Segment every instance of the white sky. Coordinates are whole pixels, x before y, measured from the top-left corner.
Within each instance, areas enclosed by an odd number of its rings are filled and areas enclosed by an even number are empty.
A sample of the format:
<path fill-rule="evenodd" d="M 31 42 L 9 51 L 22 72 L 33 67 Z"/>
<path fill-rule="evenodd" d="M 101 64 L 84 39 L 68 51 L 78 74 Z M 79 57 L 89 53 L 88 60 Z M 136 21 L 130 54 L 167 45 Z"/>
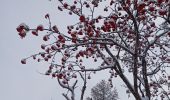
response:
<path fill-rule="evenodd" d="M 32 27 L 36 27 L 36 25 L 41 24 L 47 25 L 47 22 L 44 17 L 45 13 L 50 13 L 52 17 L 52 23 L 57 24 L 60 29 L 64 29 L 66 22 L 70 23 L 75 20 L 69 19 L 66 14 L 60 13 L 57 11 L 57 7 L 56 2 L 50 2 L 47 0 L 0 0 L 0 27 L 1 31 L 0 33 L 1 37 L 0 42 L 0 100 L 65 100 L 61 94 L 63 89 L 59 87 L 56 80 L 46 76 L 40 75 L 37 71 L 44 73 L 47 68 L 48 64 L 44 63 L 38 63 L 32 60 L 29 60 L 26 65 L 22 65 L 20 62 L 21 59 L 30 55 L 38 52 L 42 42 L 42 38 L 29 35 L 24 39 L 20 39 L 17 33 L 16 28 L 20 23 L 24 22 Z M 94 79 L 89 82 L 88 87 L 92 87 L 93 86 L 102 79 L 106 78 L 107 76 L 101 72 L 95 77 L 91 77 Z M 116 89 L 118 89 L 120 100 L 127 100 L 127 96 L 124 89 L 119 87 Z M 122 83 L 112 81 L 114 86 L 122 84 Z M 90 94 L 89 93 L 90 88 L 89 88 L 85 94 Z"/>

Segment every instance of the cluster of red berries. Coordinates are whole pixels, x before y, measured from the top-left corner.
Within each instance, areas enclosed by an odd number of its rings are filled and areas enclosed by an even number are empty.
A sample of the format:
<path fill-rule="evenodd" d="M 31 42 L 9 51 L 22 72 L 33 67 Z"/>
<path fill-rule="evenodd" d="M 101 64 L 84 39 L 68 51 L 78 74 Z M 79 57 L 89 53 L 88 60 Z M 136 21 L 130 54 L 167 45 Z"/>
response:
<path fill-rule="evenodd" d="M 24 23 L 20 24 L 16 29 L 19 33 L 18 33 L 22 39 L 23 38 L 25 37 L 27 32 L 29 31 L 29 27 Z"/>

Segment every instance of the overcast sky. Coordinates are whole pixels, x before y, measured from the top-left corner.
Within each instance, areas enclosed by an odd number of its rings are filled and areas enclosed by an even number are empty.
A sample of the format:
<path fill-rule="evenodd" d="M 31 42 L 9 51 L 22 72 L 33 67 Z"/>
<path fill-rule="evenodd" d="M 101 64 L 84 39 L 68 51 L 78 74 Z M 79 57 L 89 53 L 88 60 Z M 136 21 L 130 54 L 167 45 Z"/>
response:
<path fill-rule="evenodd" d="M 63 92 L 63 89 L 59 87 L 56 80 L 46 76 L 40 74 L 37 72 L 45 72 L 47 68 L 48 64 L 44 63 L 38 63 L 32 60 L 29 61 L 26 65 L 22 65 L 19 61 L 23 58 L 31 55 L 40 51 L 40 46 L 42 42 L 42 38 L 29 35 L 25 39 L 21 39 L 17 34 L 16 28 L 20 23 L 24 22 L 31 27 L 35 27 L 39 24 L 48 25 L 47 20 L 45 20 L 44 15 L 48 12 L 52 17 L 52 22 L 56 23 L 60 29 L 64 29 L 66 27 L 65 24 L 74 21 L 73 19 L 69 19 L 66 14 L 60 13 L 57 10 L 56 2 L 50 2 L 47 0 L 0 0 L 0 15 L 1 13 L 0 22 L 0 27 L 1 31 L 0 33 L 1 37 L 0 42 L 0 100 L 65 100 L 61 94 Z M 87 85 L 90 87 L 93 86 L 102 79 L 108 76 L 106 75 L 105 77 L 102 71 L 98 76 L 94 77 L 94 81 L 88 81 L 91 82 Z M 120 100 L 127 100 L 127 94 L 126 96 L 124 88 L 117 87 L 118 89 Z M 120 82 L 113 82 L 113 86 L 120 85 Z M 86 93 L 88 96 L 90 88 L 88 89 Z"/>

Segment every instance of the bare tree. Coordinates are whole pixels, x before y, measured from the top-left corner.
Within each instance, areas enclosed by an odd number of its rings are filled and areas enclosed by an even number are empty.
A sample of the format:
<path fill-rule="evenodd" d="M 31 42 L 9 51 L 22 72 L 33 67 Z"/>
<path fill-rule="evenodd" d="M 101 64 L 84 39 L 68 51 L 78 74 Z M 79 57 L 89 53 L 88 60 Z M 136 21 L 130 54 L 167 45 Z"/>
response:
<path fill-rule="evenodd" d="M 105 80 L 103 80 L 100 82 L 95 86 L 91 89 L 91 96 L 92 98 L 90 99 L 95 100 L 117 100 L 118 98 L 118 93 L 115 87 L 114 90 L 108 81 L 107 83 Z"/>
<path fill-rule="evenodd" d="M 136 100 L 166 99 L 170 100 L 170 90 L 167 89 L 170 87 L 170 77 L 169 73 L 170 63 L 170 0 L 56 0 L 58 8 L 59 11 L 68 11 L 70 21 L 74 18 L 77 22 L 67 26 L 66 32 L 58 28 L 50 19 L 50 14 L 46 14 L 45 17 L 49 24 L 48 26 L 39 25 L 35 28 L 30 28 L 24 23 L 20 24 L 17 28 L 20 37 L 23 38 L 31 32 L 34 36 L 43 35 L 39 32 L 46 34 L 43 37 L 44 43 L 41 44 L 42 52 L 35 54 L 21 60 L 21 64 L 26 64 L 27 58 L 32 58 L 38 61 L 38 62 L 43 61 L 50 63 L 50 66 L 45 74 L 53 77 L 57 79 L 59 83 L 59 85 L 66 89 L 71 94 L 69 95 L 66 93 L 62 95 L 68 100 L 75 100 L 75 90 L 78 85 L 79 80 L 83 80 L 80 100 L 83 100 L 84 95 L 86 88 L 87 79 L 91 79 L 91 74 L 107 69 L 110 74 L 109 80 L 119 77 L 124 83 L 128 94 L 132 94 Z M 83 63 L 85 59 L 90 60 L 93 65 L 93 67 Z M 95 67 L 95 62 L 99 63 Z M 65 23 L 63 18 L 61 21 Z M 51 41 L 50 43 L 45 41 Z M 130 78 L 127 76 L 133 76 Z"/>

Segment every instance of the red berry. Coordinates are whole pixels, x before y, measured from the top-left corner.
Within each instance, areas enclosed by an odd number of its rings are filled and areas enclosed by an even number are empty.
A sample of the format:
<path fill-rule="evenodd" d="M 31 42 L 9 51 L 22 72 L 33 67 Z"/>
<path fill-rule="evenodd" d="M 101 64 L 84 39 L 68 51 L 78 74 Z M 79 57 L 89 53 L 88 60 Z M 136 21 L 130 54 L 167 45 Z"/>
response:
<path fill-rule="evenodd" d="M 35 60 L 36 59 L 36 55 L 33 55 L 33 59 Z"/>
<path fill-rule="evenodd" d="M 114 1 L 112 0 L 111 0 L 110 5 L 113 5 Z"/>
<path fill-rule="evenodd" d="M 167 33 L 170 38 L 170 32 Z"/>
<path fill-rule="evenodd" d="M 143 2 L 141 2 L 138 7 L 137 9 L 139 13 L 140 12 L 145 8 L 146 4 Z"/>
<path fill-rule="evenodd" d="M 59 32 L 59 31 L 56 25 L 55 24 L 52 28 L 56 34 L 57 33 Z"/>
<path fill-rule="evenodd" d="M 58 10 L 63 11 L 63 9 L 62 8 L 58 6 Z"/>
<path fill-rule="evenodd" d="M 91 6 L 88 4 L 86 4 L 86 8 L 89 8 Z"/>
<path fill-rule="evenodd" d="M 151 22 L 150 25 L 151 27 L 155 27 L 155 23 L 153 22 Z"/>
<path fill-rule="evenodd" d="M 69 6 L 67 5 L 69 4 L 65 3 L 63 4 L 64 8 L 67 8 Z"/>
<path fill-rule="evenodd" d="M 58 35 L 59 40 L 63 40 L 65 38 L 61 35 Z"/>
<path fill-rule="evenodd" d="M 57 47 L 54 45 L 52 45 L 51 48 L 53 50 L 57 50 Z"/>
<path fill-rule="evenodd" d="M 89 74 L 88 79 L 92 79 L 91 78 Z"/>
<path fill-rule="evenodd" d="M 74 1 L 74 4 L 77 4 L 77 1 Z"/>
<path fill-rule="evenodd" d="M 24 23 L 22 23 L 15 29 L 20 33 L 23 31 L 29 31 L 29 27 Z"/>
<path fill-rule="evenodd" d="M 81 56 L 79 54 L 76 54 L 76 59 L 77 59 Z"/>
<path fill-rule="evenodd" d="M 42 60 L 40 59 L 36 60 L 39 62 Z"/>
<path fill-rule="evenodd" d="M 47 61 L 48 61 L 48 57 L 44 57 L 44 60 Z"/>
<path fill-rule="evenodd" d="M 83 15 L 82 14 L 79 18 L 80 22 L 85 22 L 85 16 Z"/>
<path fill-rule="evenodd" d="M 158 11 L 159 15 L 166 15 L 167 11 L 162 9 L 161 9 Z"/>
<path fill-rule="evenodd" d="M 56 74 L 52 74 L 53 79 L 55 76 L 56 78 Z"/>
<path fill-rule="evenodd" d="M 26 59 L 22 59 L 21 62 L 22 64 L 26 64 Z"/>
<path fill-rule="evenodd" d="M 79 31 L 78 33 L 79 35 L 83 35 L 82 31 Z"/>
<path fill-rule="evenodd" d="M 26 33 L 23 29 L 22 32 L 18 33 L 22 39 L 23 38 L 26 36 Z"/>
<path fill-rule="evenodd" d="M 49 37 L 48 35 L 45 35 L 43 38 L 44 41 L 48 41 Z"/>
<path fill-rule="evenodd" d="M 73 10 L 77 7 L 74 5 L 73 5 L 69 8 L 72 10 Z"/>
<path fill-rule="evenodd" d="M 51 49 L 49 48 L 48 47 L 45 51 L 48 53 L 49 53 Z"/>
<path fill-rule="evenodd" d="M 18 27 L 15 29 L 20 33 L 23 29 L 24 28 Z"/>
<path fill-rule="evenodd" d="M 163 0 L 157 0 L 158 4 L 160 4 L 165 1 Z"/>
<path fill-rule="evenodd" d="M 45 57 L 45 53 L 43 52 L 39 54 L 43 57 Z"/>
<path fill-rule="evenodd" d="M 62 73 L 58 74 L 57 73 L 57 77 L 60 79 L 62 79 L 63 75 Z"/>
<path fill-rule="evenodd" d="M 107 7 L 103 9 L 105 10 L 103 11 L 106 11 L 107 13 L 108 9 Z"/>
<path fill-rule="evenodd" d="M 84 53 L 85 52 L 81 51 L 79 53 L 80 56 L 84 57 Z"/>
<path fill-rule="evenodd" d="M 44 29 L 43 25 L 38 25 L 37 28 L 38 31 L 43 31 Z"/>
<path fill-rule="evenodd" d="M 151 6 L 147 9 L 152 12 L 155 10 L 155 7 Z"/>
<path fill-rule="evenodd" d="M 45 17 L 46 19 L 49 18 L 49 14 L 46 14 Z"/>
<path fill-rule="evenodd" d="M 33 35 L 38 36 L 38 32 L 35 30 L 33 30 L 32 33 Z"/>
<path fill-rule="evenodd" d="M 42 44 L 41 47 L 43 49 L 45 49 L 46 45 L 44 44 Z"/>
<path fill-rule="evenodd" d="M 77 78 L 77 76 L 74 72 L 72 75 L 73 78 Z"/>
<path fill-rule="evenodd" d="M 170 80 L 170 76 L 168 76 L 168 80 Z"/>

